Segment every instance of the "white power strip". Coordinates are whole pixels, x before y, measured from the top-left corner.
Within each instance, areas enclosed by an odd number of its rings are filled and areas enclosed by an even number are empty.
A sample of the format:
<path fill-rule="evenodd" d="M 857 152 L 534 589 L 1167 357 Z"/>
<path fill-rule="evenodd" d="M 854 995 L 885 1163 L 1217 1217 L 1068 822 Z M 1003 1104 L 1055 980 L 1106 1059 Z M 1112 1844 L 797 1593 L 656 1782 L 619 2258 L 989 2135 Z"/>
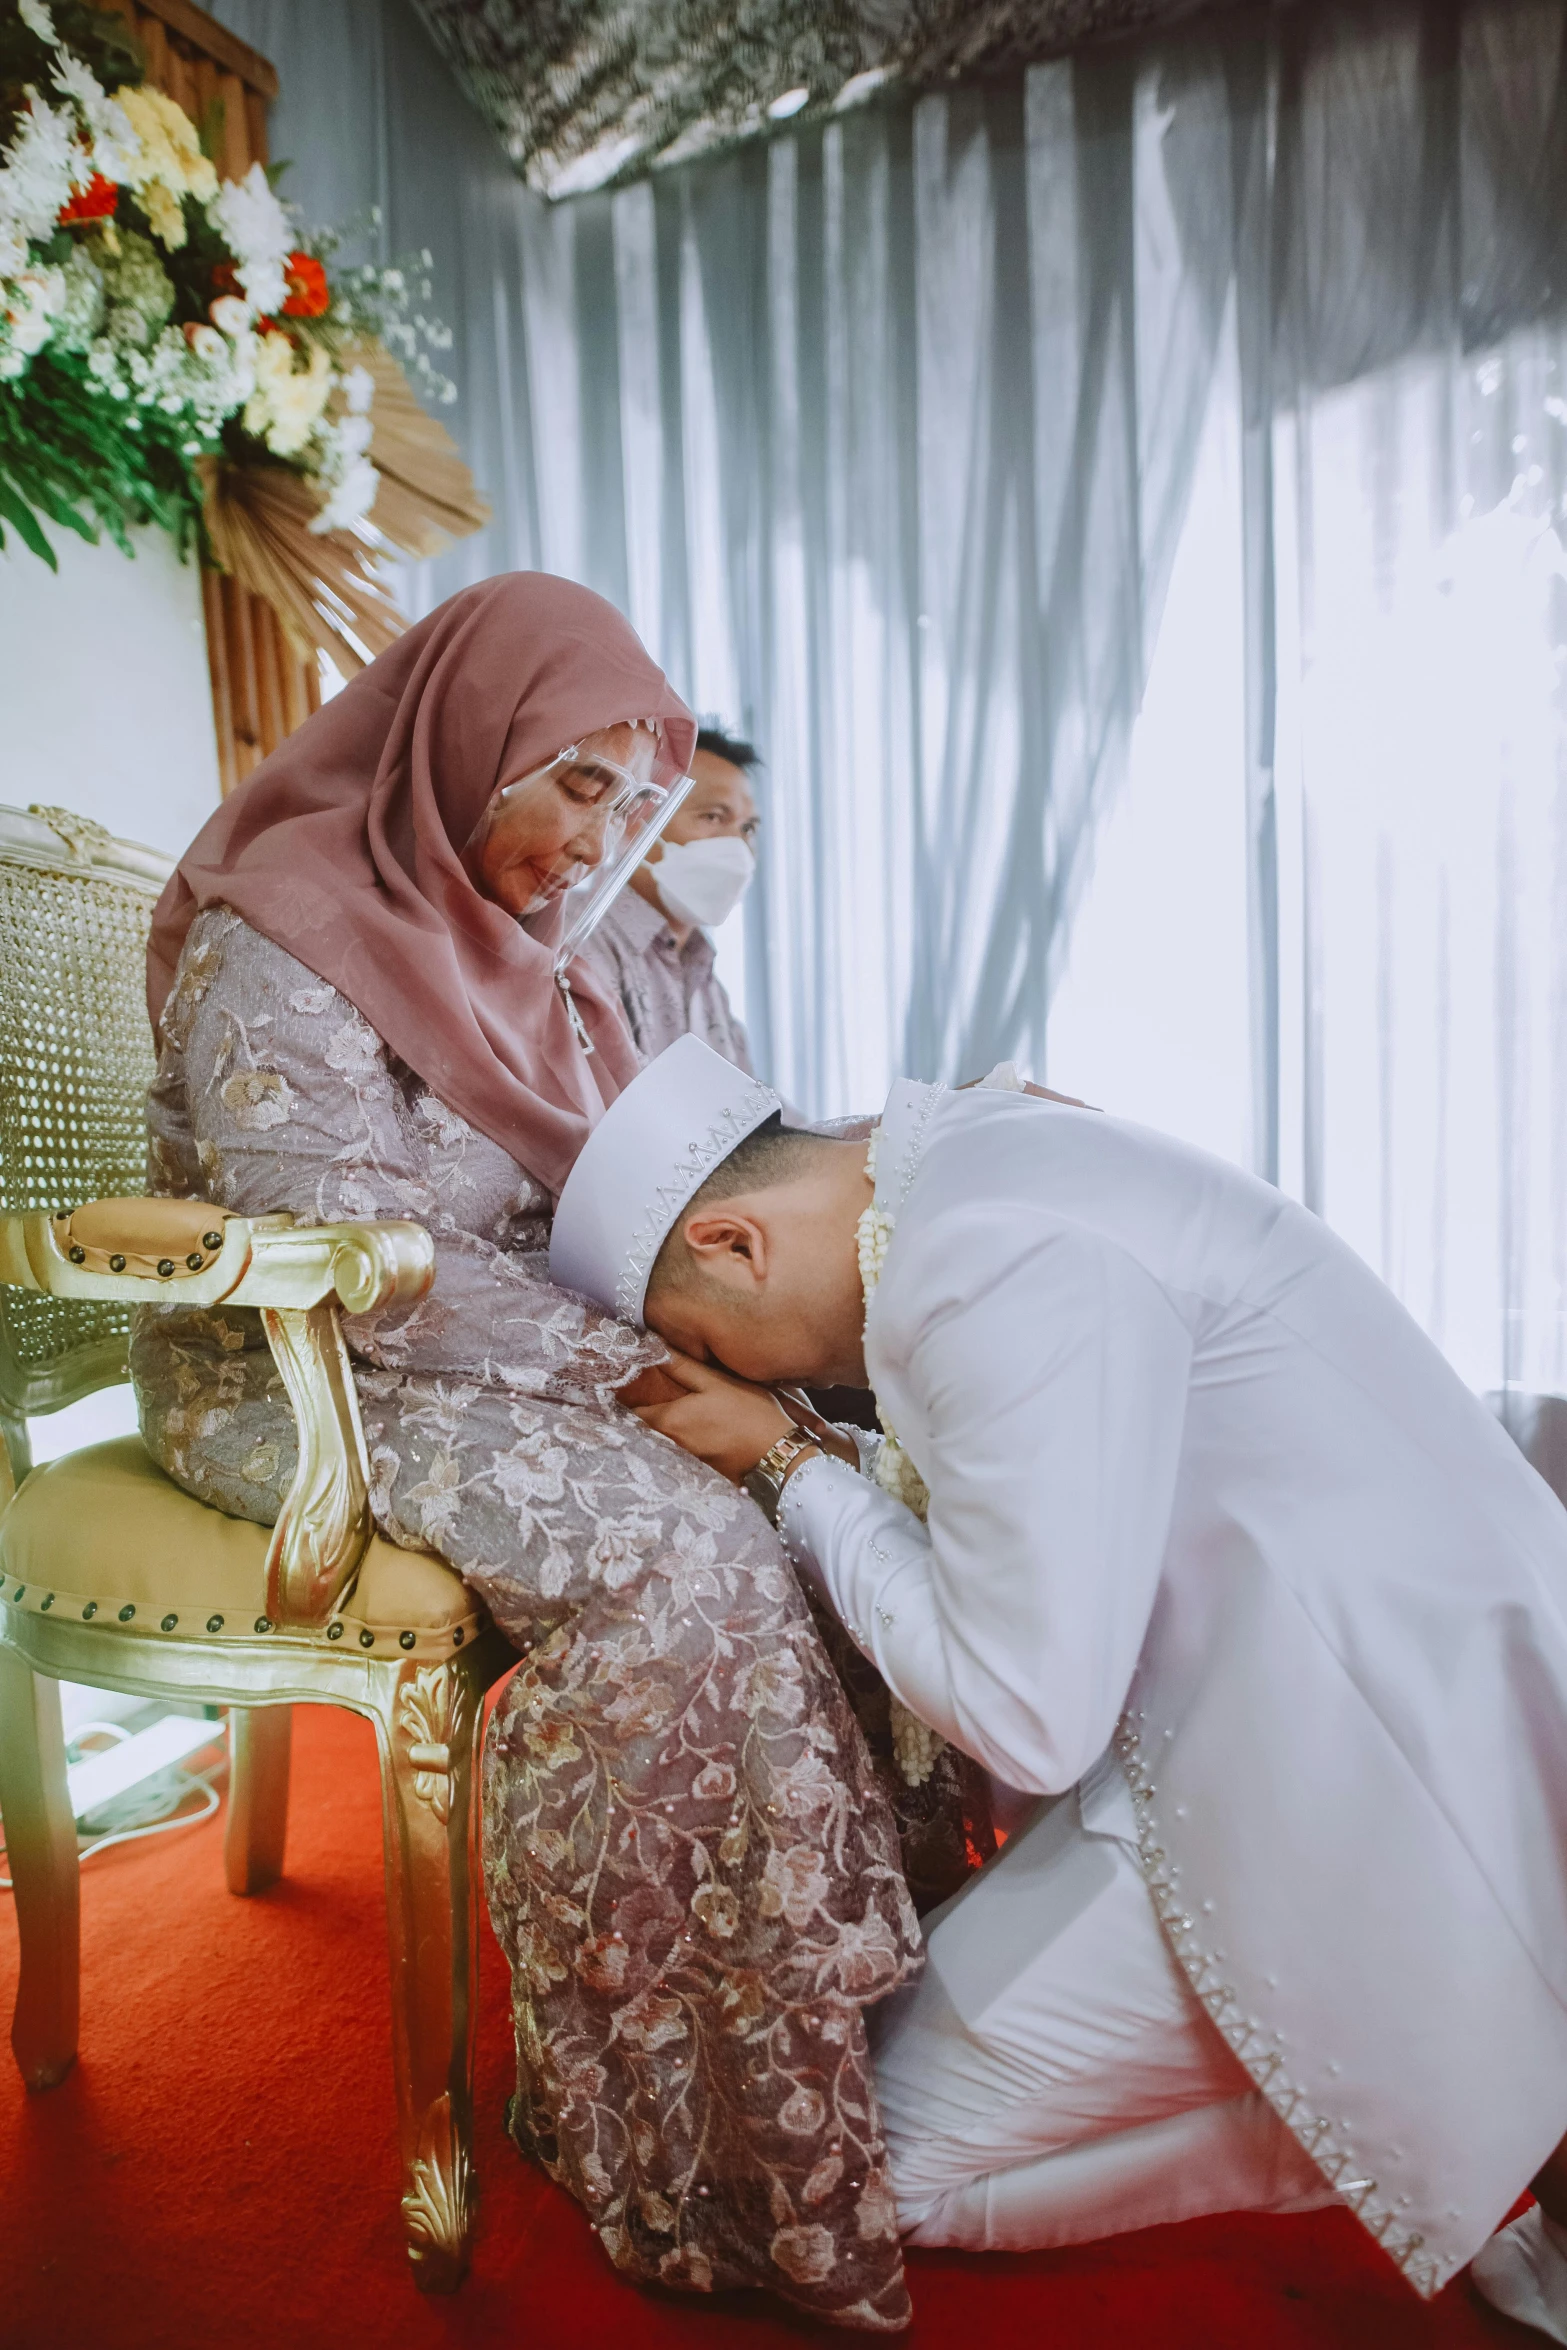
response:
<path fill-rule="evenodd" d="M 89 1817 L 130 1788 L 177 1763 L 200 1748 L 222 1740 L 225 1734 L 222 1722 L 171 1714 L 105 1750 L 68 1766 L 68 1788 L 73 1815 L 78 1821 Z"/>

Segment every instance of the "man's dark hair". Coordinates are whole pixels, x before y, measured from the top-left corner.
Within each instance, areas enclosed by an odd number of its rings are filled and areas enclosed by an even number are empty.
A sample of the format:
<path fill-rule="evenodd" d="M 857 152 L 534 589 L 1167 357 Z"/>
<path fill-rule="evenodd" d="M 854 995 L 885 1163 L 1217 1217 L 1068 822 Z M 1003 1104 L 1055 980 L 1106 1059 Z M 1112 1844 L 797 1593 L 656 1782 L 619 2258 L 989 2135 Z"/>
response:
<path fill-rule="evenodd" d="M 755 1129 L 708 1175 L 678 1216 L 656 1257 L 648 1287 L 649 1295 L 666 1288 L 689 1291 L 702 1287 L 705 1278 L 694 1265 L 684 1238 L 685 1223 L 695 1213 L 728 1198 L 735 1198 L 786 1181 L 834 1137 L 783 1126 L 781 1112 L 775 1112 Z"/>
<path fill-rule="evenodd" d="M 702 722 L 696 740 L 695 751 L 708 753 L 747 773 L 764 764 L 760 751 L 747 740 L 731 735 L 715 719 Z"/>

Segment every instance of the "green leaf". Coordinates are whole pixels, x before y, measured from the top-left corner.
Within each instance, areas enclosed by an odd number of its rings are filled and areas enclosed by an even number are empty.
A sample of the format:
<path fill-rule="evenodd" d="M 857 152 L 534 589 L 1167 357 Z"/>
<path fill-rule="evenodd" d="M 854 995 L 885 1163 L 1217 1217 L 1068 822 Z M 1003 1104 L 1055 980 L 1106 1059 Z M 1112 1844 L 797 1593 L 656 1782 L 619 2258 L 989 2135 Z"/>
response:
<path fill-rule="evenodd" d="M 14 492 L 4 479 L 0 477 L 0 518 L 10 522 L 23 542 L 55 572 L 59 569 L 54 552 L 31 510 Z"/>
<path fill-rule="evenodd" d="M 29 494 L 32 504 L 41 510 L 48 519 L 72 531 L 90 543 L 97 543 L 99 534 L 96 529 L 60 491 L 54 484 L 43 478 L 29 483 Z"/>

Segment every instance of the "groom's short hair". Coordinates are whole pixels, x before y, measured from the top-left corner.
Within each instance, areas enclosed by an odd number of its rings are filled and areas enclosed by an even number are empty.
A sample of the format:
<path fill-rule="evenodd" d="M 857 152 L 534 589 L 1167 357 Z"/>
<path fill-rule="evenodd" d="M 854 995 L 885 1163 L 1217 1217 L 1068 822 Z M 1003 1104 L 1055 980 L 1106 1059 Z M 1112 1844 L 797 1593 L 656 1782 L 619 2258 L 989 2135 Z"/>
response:
<path fill-rule="evenodd" d="M 683 1208 L 661 1246 L 649 1278 L 647 1294 L 649 1302 L 659 1291 L 672 1289 L 688 1293 L 703 1287 L 708 1278 L 695 1263 L 685 1240 L 685 1226 L 691 1217 L 723 1201 L 771 1188 L 800 1170 L 828 1138 L 805 1129 L 784 1127 L 781 1112 L 775 1112 L 749 1134 L 713 1169 Z"/>

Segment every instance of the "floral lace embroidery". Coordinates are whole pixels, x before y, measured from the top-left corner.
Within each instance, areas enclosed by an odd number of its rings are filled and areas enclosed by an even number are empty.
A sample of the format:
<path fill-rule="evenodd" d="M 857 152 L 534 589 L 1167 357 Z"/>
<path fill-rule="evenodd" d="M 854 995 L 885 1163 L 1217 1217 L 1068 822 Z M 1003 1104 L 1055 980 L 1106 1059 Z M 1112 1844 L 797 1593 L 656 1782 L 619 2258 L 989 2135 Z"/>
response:
<path fill-rule="evenodd" d="M 614 1390 L 659 1352 L 656 1342 L 556 1291 L 547 1282 L 548 1197 L 514 1161 L 433 1097 L 338 994 L 221 907 L 194 922 L 166 1013 L 149 1117 L 151 1187 L 252 1213 L 285 1208 L 307 1219 L 408 1214 L 435 1236 L 438 1280 L 421 1304 L 348 1322 L 379 1526 L 394 1542 L 435 1550 L 463 1574 L 526 1660 L 498 1700 L 486 1744 L 484 1865 L 491 1915 L 511 1964 L 519 2062 L 513 2131 L 584 2205 L 613 2259 L 629 2274 L 695 2290 L 768 2284 L 818 2317 L 867 2330 L 896 2330 L 909 2315 L 863 2012 L 920 1964 L 906 1870 L 930 1904 L 964 1881 L 966 1827 L 984 1799 L 950 1752 L 924 1787 L 902 1787 L 888 1759 L 884 1687 L 817 1628 L 764 1520 L 744 1497 L 615 1406 Z M 141 1318 L 132 1362 L 148 1447 L 176 1480 L 233 1514 L 270 1522 L 295 1466 L 295 1434 L 256 1315 L 155 1308 Z"/>

